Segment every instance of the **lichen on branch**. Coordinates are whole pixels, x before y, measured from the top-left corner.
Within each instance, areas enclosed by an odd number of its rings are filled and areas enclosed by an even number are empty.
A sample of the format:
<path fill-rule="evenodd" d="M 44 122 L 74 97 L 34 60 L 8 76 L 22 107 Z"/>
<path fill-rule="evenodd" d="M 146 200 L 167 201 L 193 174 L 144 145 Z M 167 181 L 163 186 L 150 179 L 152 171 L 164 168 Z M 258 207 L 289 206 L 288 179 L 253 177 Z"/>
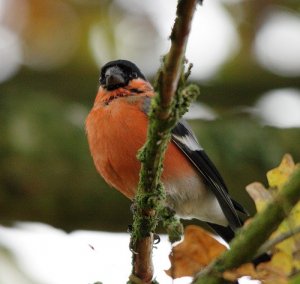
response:
<path fill-rule="evenodd" d="M 190 69 L 185 73 L 184 60 L 184 56 L 185 52 L 192 19 L 196 8 L 197 0 L 178 0 L 177 14 L 171 35 L 171 46 L 169 52 L 164 58 L 156 79 L 155 88 L 157 94 L 152 100 L 149 118 L 149 123 L 147 135 L 147 141 L 138 154 L 138 158 L 141 162 L 140 178 L 137 193 L 134 202 L 134 212 L 131 239 L 131 247 L 133 251 L 133 275 L 136 277 L 131 277 L 131 284 L 134 278 L 140 279 L 145 283 L 151 283 L 153 275 L 152 260 L 153 234 L 160 218 L 165 218 L 164 224 L 172 233 L 172 240 L 176 239 L 176 229 L 180 231 L 179 224 L 176 219 L 172 214 L 167 215 L 163 206 L 165 198 L 165 193 L 163 185 L 160 179 L 163 169 L 163 161 L 165 152 L 171 136 L 171 131 L 188 107 L 191 101 L 199 92 L 198 86 L 193 85 L 187 86 L 186 82 Z"/>

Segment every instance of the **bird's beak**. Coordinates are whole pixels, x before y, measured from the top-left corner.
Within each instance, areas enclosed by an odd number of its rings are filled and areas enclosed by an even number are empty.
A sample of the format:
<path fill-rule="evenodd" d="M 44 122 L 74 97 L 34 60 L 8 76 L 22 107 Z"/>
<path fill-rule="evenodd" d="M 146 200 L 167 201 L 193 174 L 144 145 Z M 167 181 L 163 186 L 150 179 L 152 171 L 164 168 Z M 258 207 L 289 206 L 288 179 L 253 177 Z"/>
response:
<path fill-rule="evenodd" d="M 105 86 L 108 90 L 112 90 L 122 86 L 126 85 L 126 83 L 125 76 L 123 72 L 119 67 L 115 66 L 115 67 L 110 68 L 106 71 L 105 76 Z"/>
<path fill-rule="evenodd" d="M 125 81 L 122 75 L 123 74 L 111 74 L 106 76 L 106 85 L 107 87 L 116 85 L 125 84 Z"/>

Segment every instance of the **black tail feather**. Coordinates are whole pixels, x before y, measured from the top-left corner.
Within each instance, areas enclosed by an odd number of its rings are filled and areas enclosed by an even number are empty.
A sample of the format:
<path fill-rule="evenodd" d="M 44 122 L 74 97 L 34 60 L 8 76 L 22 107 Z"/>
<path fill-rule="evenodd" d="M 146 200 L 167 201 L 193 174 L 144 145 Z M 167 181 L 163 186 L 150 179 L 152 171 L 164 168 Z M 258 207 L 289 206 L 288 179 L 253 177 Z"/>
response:
<path fill-rule="evenodd" d="M 222 238 L 228 243 L 234 238 L 235 234 L 233 230 L 228 226 L 226 227 L 219 225 L 207 222 L 208 225 Z"/>
<path fill-rule="evenodd" d="M 240 204 L 235 200 L 231 198 L 231 200 L 235 209 L 244 214 L 248 216 L 250 216 L 249 212 Z"/>

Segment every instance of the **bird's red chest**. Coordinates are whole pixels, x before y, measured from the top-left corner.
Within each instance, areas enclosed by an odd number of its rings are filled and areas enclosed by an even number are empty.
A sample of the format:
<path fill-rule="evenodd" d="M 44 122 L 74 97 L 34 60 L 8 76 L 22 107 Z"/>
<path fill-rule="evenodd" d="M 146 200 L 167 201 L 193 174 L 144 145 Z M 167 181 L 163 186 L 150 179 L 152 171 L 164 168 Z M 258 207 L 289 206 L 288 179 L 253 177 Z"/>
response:
<path fill-rule="evenodd" d="M 96 103 L 89 115 L 86 122 L 86 129 L 91 153 L 96 167 L 98 171 L 108 184 L 112 185 L 130 199 L 134 198 L 139 178 L 140 163 L 136 156 L 138 151 L 144 144 L 146 140 L 148 121 L 147 115 L 142 110 L 142 106 L 145 98 L 141 97 L 125 97 L 113 100 L 108 105 L 101 103 Z M 195 170 L 187 159 L 174 143 L 169 143 L 164 160 L 164 168 L 162 178 L 164 183 L 174 182 L 190 176 L 195 176 Z"/>
<path fill-rule="evenodd" d="M 141 100 L 134 100 L 134 98 L 119 98 L 106 105 L 104 104 L 94 107 L 87 119 L 86 125 L 88 138 L 91 152 L 96 167 L 99 172 L 107 182 L 119 190 L 128 197 L 132 199 L 138 180 L 138 173 L 140 168 L 140 164 L 136 157 L 137 152 L 142 146 L 146 140 L 147 122 L 147 117 L 140 109 Z"/>

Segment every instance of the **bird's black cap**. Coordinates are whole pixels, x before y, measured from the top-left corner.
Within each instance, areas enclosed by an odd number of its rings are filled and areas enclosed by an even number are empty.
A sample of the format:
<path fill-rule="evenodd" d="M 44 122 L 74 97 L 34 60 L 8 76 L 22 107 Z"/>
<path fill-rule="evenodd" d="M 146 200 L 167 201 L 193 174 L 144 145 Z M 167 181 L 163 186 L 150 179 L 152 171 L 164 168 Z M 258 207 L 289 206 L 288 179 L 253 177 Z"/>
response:
<path fill-rule="evenodd" d="M 135 64 L 127 60 L 114 60 L 116 61 L 111 61 L 107 63 L 102 67 L 101 71 L 100 80 L 100 84 L 107 88 L 107 89 L 112 90 L 120 87 L 125 86 L 129 83 L 129 81 L 133 79 L 140 78 L 146 80 L 147 80 L 143 74 Z"/>

